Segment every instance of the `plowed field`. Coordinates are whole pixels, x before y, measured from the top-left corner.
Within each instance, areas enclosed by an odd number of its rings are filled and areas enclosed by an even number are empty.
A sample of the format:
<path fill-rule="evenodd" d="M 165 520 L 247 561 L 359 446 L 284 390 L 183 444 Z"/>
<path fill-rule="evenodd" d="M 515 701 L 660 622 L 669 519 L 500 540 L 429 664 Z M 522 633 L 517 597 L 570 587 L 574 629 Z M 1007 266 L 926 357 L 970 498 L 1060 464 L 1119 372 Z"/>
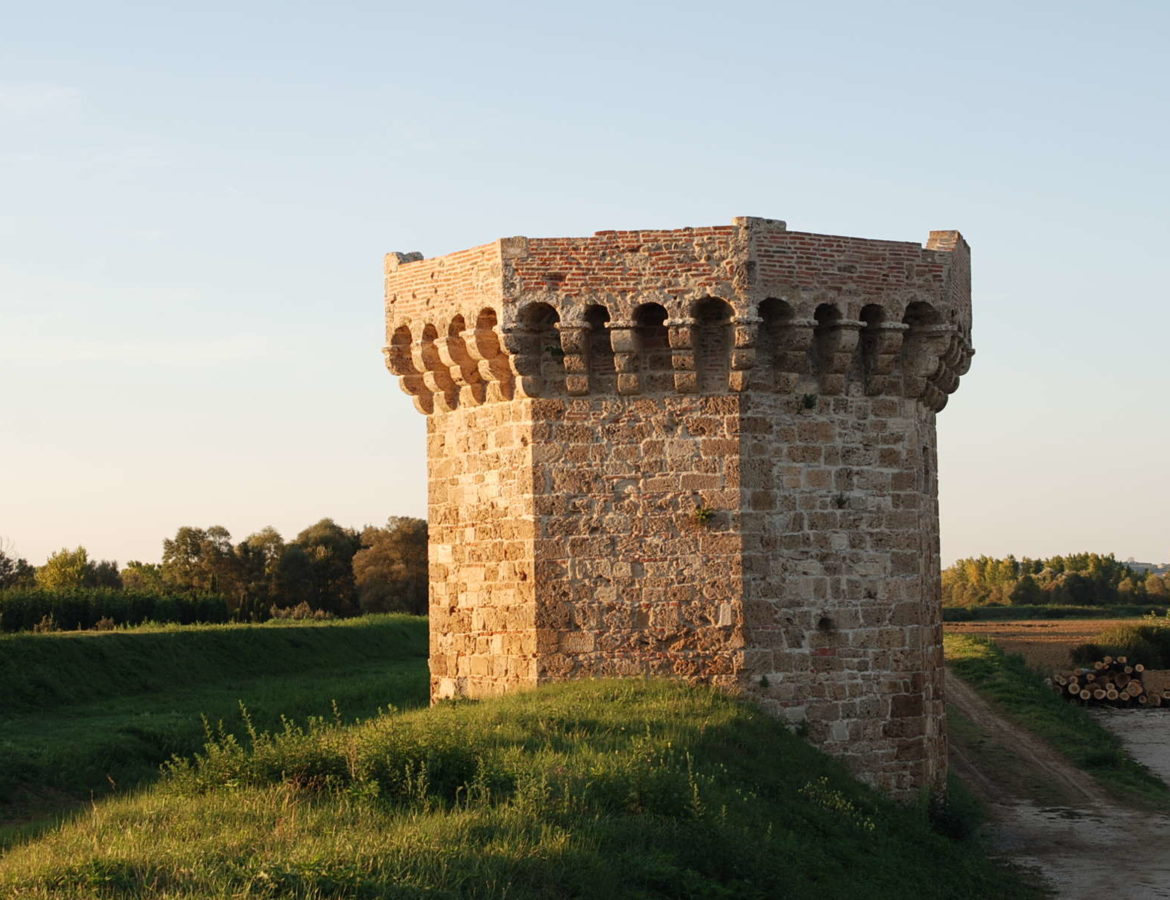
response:
<path fill-rule="evenodd" d="M 995 641 L 1005 652 L 1020 654 L 1034 667 L 1046 673 L 1070 667 L 1069 651 L 1080 644 L 1090 642 L 1103 631 L 1115 625 L 1135 622 L 1141 619 L 1093 619 L 1089 620 L 1032 620 L 1028 621 L 947 623 L 944 627 L 947 632 L 987 637 Z"/>

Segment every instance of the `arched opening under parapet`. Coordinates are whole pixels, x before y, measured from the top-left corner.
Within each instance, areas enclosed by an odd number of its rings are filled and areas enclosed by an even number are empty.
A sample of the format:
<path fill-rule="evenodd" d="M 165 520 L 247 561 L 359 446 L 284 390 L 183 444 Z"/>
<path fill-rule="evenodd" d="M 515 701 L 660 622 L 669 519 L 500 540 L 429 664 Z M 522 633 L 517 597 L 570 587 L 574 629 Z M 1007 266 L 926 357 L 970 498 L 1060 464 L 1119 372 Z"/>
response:
<path fill-rule="evenodd" d="M 477 315 L 476 326 L 476 330 L 493 330 L 496 326 L 498 322 L 497 316 L 495 310 L 491 308 L 485 308 Z"/>
<path fill-rule="evenodd" d="M 672 386 L 672 362 L 668 330 L 666 325 L 667 313 L 664 307 L 657 303 L 649 303 L 638 306 L 634 313 L 635 332 L 637 342 L 642 391 L 652 392 L 669 390 Z"/>
<path fill-rule="evenodd" d="M 814 312 L 815 325 L 812 345 L 810 349 L 811 354 L 812 370 L 815 374 L 825 374 L 830 370 L 840 337 L 838 326 L 841 319 L 841 312 L 834 304 L 820 304 Z"/>
<path fill-rule="evenodd" d="M 877 374 L 878 364 L 878 358 L 881 348 L 882 329 L 885 319 L 885 311 L 883 307 L 877 304 L 868 304 L 861 309 L 859 318 L 863 325 L 859 339 L 860 351 L 860 374 L 863 380 L 867 381 Z"/>
<path fill-rule="evenodd" d="M 394 332 L 391 339 L 391 346 L 395 353 L 396 357 L 403 356 L 409 358 L 410 348 L 413 339 L 409 327 L 405 325 L 400 325 Z"/>
<path fill-rule="evenodd" d="M 942 317 L 931 304 L 921 301 L 915 301 L 908 305 L 903 317 L 903 323 L 909 326 L 911 330 L 927 326 L 942 324 Z"/>
<path fill-rule="evenodd" d="M 776 387 L 776 374 L 783 368 L 794 312 L 790 304 L 778 298 L 771 297 L 764 300 L 759 306 L 758 313 L 761 320 L 759 328 L 759 337 L 757 341 L 757 359 L 756 368 L 760 374 L 761 386 L 768 390 Z"/>
<path fill-rule="evenodd" d="M 598 393 L 610 392 L 614 389 L 615 371 L 615 360 L 611 337 L 607 324 L 610 320 L 609 310 L 601 305 L 590 305 L 585 311 L 584 320 L 588 328 L 588 353 L 587 368 L 590 391 Z"/>
<path fill-rule="evenodd" d="M 558 328 L 559 314 L 551 305 L 541 302 L 529 304 L 520 310 L 519 320 L 525 331 L 524 338 L 526 352 L 538 361 L 536 374 L 542 379 L 544 393 L 560 391 L 564 383 L 564 356 Z"/>
<path fill-rule="evenodd" d="M 719 298 L 705 298 L 694 305 L 693 345 L 699 393 L 722 393 L 727 391 L 730 371 L 732 346 L 731 325 L 732 310 L 729 304 Z"/>

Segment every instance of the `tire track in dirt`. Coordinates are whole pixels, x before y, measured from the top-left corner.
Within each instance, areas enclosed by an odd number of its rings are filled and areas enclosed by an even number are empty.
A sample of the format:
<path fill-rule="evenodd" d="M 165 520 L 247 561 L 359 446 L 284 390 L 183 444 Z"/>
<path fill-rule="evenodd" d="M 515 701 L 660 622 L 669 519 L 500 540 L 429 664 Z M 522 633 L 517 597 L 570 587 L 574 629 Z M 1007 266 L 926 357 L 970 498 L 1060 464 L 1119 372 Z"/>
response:
<path fill-rule="evenodd" d="M 956 773 L 986 802 L 992 818 L 994 850 L 1018 864 L 1037 869 L 1051 882 L 1058 898 L 1099 900 L 1103 896 L 1140 900 L 1170 897 L 1170 817 L 1131 809 L 1112 799 L 1087 775 L 1034 735 L 1001 717 L 977 693 L 948 670 L 946 684 L 948 704 L 963 716 L 980 735 L 978 753 L 958 739 L 951 742 L 951 757 Z"/>

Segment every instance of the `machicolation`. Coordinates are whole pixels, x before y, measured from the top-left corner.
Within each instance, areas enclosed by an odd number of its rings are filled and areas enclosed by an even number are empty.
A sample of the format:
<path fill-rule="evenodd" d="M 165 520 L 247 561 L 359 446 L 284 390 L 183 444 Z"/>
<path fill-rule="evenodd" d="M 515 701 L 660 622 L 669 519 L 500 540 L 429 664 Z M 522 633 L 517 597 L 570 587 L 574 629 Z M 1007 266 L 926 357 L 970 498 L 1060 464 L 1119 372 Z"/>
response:
<path fill-rule="evenodd" d="M 656 231 L 609 231 L 575 239 L 510 238 L 439 258 L 393 253 L 386 257 L 387 364 L 428 420 L 431 697 L 480 696 L 576 677 L 662 675 L 705 681 L 746 693 L 789 723 L 807 723 L 808 736 L 872 783 L 900 796 L 938 785 L 945 773 L 935 418 L 971 361 L 969 250 L 958 231 L 932 231 L 927 245 L 790 232 L 782 221 L 740 217 L 729 226 Z"/>

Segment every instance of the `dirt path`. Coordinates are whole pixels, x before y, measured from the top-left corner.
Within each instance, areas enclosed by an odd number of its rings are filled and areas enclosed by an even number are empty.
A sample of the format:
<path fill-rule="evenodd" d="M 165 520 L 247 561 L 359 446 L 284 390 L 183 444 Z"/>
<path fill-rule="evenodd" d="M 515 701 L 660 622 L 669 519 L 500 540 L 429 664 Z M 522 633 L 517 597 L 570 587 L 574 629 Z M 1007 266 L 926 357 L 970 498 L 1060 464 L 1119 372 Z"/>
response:
<path fill-rule="evenodd" d="M 1170 817 L 1130 809 L 1109 798 L 1091 779 L 1033 735 L 1000 717 L 967 685 L 947 671 L 947 699 L 953 713 L 951 749 L 953 769 L 988 805 L 993 817 L 995 849 L 1022 865 L 1038 868 L 1055 888 L 1057 897 L 1071 899 L 1112 897 L 1139 900 L 1170 897 Z"/>

